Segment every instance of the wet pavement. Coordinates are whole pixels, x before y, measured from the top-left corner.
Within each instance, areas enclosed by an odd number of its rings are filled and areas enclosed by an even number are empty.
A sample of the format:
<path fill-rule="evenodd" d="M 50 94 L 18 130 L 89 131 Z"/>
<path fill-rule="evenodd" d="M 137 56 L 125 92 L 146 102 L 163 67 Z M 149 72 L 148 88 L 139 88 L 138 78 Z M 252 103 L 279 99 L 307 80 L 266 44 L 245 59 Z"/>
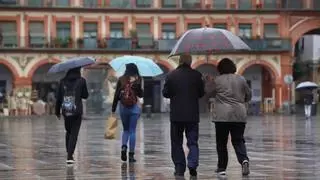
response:
<path fill-rule="evenodd" d="M 41 118 L 37 117 L 19 118 L 0 118 L 0 180 L 39 180 L 56 180 L 65 179 L 70 180 L 74 179 L 79 180 L 107 179 L 114 180 L 118 179 L 129 180 L 146 180 L 150 179 L 158 180 L 173 179 L 173 167 L 170 155 L 170 144 L 168 115 L 164 114 L 148 119 L 141 119 L 138 126 L 137 137 L 137 161 L 134 165 L 124 164 L 120 161 L 120 136 L 115 140 L 107 140 L 103 139 L 104 133 L 105 121 L 101 119 L 83 121 L 75 154 L 76 164 L 72 167 L 68 167 L 64 164 L 66 159 L 63 121 L 59 121 L 52 117 Z M 245 134 L 249 156 L 251 161 L 251 175 L 246 178 L 241 177 L 241 168 L 237 161 L 230 141 L 229 144 L 229 154 L 228 179 L 235 180 L 241 179 L 252 179 L 256 180 L 263 179 L 320 179 L 320 119 L 306 120 L 302 117 L 261 116 L 263 117 L 250 117 Z M 200 162 L 198 179 L 216 179 L 215 171 L 217 160 L 215 148 L 215 140 L 214 125 L 205 115 L 200 124 Z M 188 171 L 185 178 L 189 178 Z"/>

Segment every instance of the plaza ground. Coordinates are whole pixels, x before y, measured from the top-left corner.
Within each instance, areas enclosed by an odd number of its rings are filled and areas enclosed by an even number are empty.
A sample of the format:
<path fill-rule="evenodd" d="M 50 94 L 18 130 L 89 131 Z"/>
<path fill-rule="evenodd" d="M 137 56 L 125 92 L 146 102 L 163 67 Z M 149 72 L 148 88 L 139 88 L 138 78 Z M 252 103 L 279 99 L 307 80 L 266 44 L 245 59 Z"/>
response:
<path fill-rule="evenodd" d="M 75 154 L 76 164 L 72 167 L 68 167 L 64 164 L 66 159 L 63 121 L 59 121 L 52 117 L 4 118 L 0 118 L 0 180 L 31 180 L 40 179 L 46 180 L 75 179 L 79 180 L 106 179 L 114 180 L 119 179 L 173 179 L 173 167 L 170 154 L 170 126 L 167 114 L 156 115 L 151 119 L 142 118 L 138 124 L 137 137 L 137 150 L 136 154 L 137 162 L 133 165 L 123 164 L 120 160 L 120 136 L 115 140 L 104 140 L 105 119 L 92 118 L 83 121 Z M 228 178 L 234 180 L 238 179 L 270 179 L 274 180 L 285 179 L 317 179 L 320 174 L 320 124 L 319 119 L 306 120 L 302 117 L 294 116 L 261 116 L 249 118 L 245 135 L 251 164 L 251 175 L 247 178 L 242 178 L 241 173 L 241 168 L 237 161 L 230 141 L 229 145 L 229 165 L 227 170 Z M 207 115 L 202 116 L 200 126 L 200 154 L 199 179 L 216 179 L 215 171 L 217 160 L 217 156 L 215 148 L 215 136 L 214 127 Z M 188 171 L 185 179 L 189 178 Z"/>

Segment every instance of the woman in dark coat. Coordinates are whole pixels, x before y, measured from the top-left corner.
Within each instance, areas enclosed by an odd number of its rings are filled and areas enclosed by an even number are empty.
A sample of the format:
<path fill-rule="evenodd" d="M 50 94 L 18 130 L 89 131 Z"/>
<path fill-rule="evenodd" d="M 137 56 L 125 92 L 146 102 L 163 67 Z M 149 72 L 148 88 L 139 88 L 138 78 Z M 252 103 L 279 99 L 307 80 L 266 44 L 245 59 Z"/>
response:
<path fill-rule="evenodd" d="M 117 106 L 119 100 L 120 102 L 120 116 L 122 121 L 123 127 L 122 139 L 121 156 L 122 161 L 127 161 L 127 145 L 129 141 L 129 162 L 136 162 L 134 155 L 136 143 L 136 130 L 137 122 L 139 118 L 141 113 L 141 109 L 138 104 L 138 98 L 143 97 L 142 80 L 136 65 L 132 63 L 126 65 L 126 70 L 123 76 L 119 78 L 117 84 L 113 102 L 112 107 L 112 113 L 115 113 Z M 133 94 L 131 99 L 128 94 Z M 131 90 L 127 88 L 129 86 Z"/>

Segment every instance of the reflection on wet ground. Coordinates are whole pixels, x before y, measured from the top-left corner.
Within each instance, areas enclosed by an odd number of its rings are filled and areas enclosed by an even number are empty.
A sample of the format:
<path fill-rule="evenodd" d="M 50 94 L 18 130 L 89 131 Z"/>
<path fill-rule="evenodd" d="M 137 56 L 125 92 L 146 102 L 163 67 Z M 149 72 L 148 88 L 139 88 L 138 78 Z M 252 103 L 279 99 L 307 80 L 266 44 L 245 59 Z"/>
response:
<path fill-rule="evenodd" d="M 63 179 L 74 180 L 108 179 L 113 180 L 117 179 L 130 180 L 151 179 L 158 180 L 173 179 L 173 168 L 170 155 L 170 144 L 168 115 L 158 115 L 150 119 L 143 119 L 139 121 L 137 136 L 137 163 L 133 165 L 120 162 L 120 136 L 115 140 L 103 140 L 105 122 L 103 119 L 89 120 L 83 120 L 75 156 L 76 164 L 72 167 L 66 167 L 65 162 L 66 155 L 64 144 L 64 132 L 63 121 L 58 121 L 54 117 L 32 118 L 16 118 L 0 119 L 0 180 L 40 179 L 57 180 Z M 315 179 L 320 176 L 320 121 L 316 119 L 309 120 L 299 117 L 264 116 L 266 117 L 253 117 L 249 119 L 246 134 L 247 145 L 251 163 L 251 175 L 247 178 L 242 178 L 240 165 L 238 164 L 230 142 L 229 141 L 230 159 L 228 170 L 228 179 L 234 180 L 241 179 Z M 199 179 L 216 179 L 214 172 L 216 167 L 217 159 L 215 148 L 215 139 L 214 126 L 209 119 L 204 116 L 200 124 L 200 156 Z M 188 171 L 185 179 L 189 178 Z"/>

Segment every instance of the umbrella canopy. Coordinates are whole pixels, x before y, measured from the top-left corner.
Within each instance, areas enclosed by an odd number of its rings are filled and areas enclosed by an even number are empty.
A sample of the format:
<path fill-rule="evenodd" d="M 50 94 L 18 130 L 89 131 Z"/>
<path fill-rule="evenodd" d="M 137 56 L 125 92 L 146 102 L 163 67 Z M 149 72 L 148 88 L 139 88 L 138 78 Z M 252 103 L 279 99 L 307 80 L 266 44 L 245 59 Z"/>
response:
<path fill-rule="evenodd" d="M 82 67 L 90 65 L 95 63 L 96 62 L 94 58 L 88 57 L 75 57 L 54 65 L 49 69 L 48 73 L 57 73 L 70 70 L 70 69 Z"/>
<path fill-rule="evenodd" d="M 151 77 L 159 75 L 163 73 L 162 69 L 156 64 L 153 60 L 138 56 L 123 56 L 115 59 L 114 59 L 109 63 L 112 68 L 116 71 L 116 74 L 119 78 L 119 76 L 123 75 L 126 69 L 126 64 L 133 63 L 138 67 L 139 72 L 141 76 L 146 76 Z"/>
<path fill-rule="evenodd" d="M 304 81 L 306 82 L 302 82 L 297 85 L 296 90 L 311 89 L 315 89 L 319 87 L 316 83 L 308 81 Z"/>
<path fill-rule="evenodd" d="M 170 54 L 169 57 L 177 55 L 185 54 L 189 54 L 210 53 L 214 51 L 240 50 L 250 50 L 250 47 L 244 42 L 240 38 L 229 31 L 222 29 L 213 28 L 209 28 L 205 27 L 205 28 L 192 29 L 185 32 L 175 45 Z"/>

